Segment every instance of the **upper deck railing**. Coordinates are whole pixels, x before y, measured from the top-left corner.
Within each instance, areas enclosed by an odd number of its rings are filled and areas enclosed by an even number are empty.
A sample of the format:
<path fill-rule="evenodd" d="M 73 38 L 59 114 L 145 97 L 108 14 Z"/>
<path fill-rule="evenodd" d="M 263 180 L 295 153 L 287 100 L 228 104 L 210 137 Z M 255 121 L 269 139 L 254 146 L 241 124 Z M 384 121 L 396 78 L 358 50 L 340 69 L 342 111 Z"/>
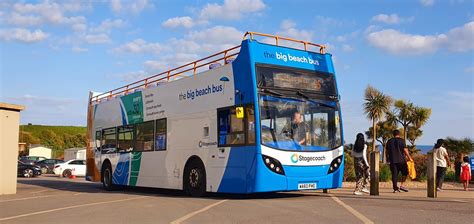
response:
<path fill-rule="evenodd" d="M 205 66 L 222 61 L 226 64 L 230 63 L 228 59 L 235 57 L 238 55 L 241 46 L 239 45 L 223 51 L 189 63 L 146 78 L 126 85 L 92 97 L 90 99 L 90 103 L 95 103 L 112 98 L 116 96 L 127 95 L 141 89 L 157 85 L 160 83 L 174 81 L 178 77 L 185 77 L 190 76 L 191 72 L 195 77 L 197 74 L 197 70 Z M 296 43 L 303 44 L 304 50 L 307 51 L 310 46 L 319 47 L 319 53 L 324 54 L 326 48 L 324 45 L 316 44 L 300 40 L 261 33 L 255 32 L 246 32 L 243 37 L 244 41 L 248 36 L 251 41 L 256 36 L 271 38 L 275 40 L 275 46 L 281 46 L 281 40 Z"/>

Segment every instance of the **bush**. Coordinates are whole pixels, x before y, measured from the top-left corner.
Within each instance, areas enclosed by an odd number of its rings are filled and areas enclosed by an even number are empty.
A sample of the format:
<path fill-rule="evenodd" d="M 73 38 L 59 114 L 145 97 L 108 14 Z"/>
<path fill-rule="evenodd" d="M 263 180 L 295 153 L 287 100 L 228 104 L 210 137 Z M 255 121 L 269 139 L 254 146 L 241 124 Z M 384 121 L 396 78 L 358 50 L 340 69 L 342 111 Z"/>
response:
<path fill-rule="evenodd" d="M 417 176 L 416 180 L 421 181 L 426 180 L 427 178 L 427 155 L 416 154 L 413 158 L 415 165 Z"/>
<path fill-rule="evenodd" d="M 448 182 L 455 182 L 457 178 L 456 179 L 456 175 L 454 171 L 452 170 L 447 170 L 445 177 L 445 179 L 444 180 Z"/>
<path fill-rule="evenodd" d="M 343 176 L 344 181 L 355 181 L 355 174 L 354 161 L 352 156 L 351 156 L 352 144 L 350 144 L 344 146 L 344 156 L 345 160 L 344 173 L 344 178 Z"/>
<path fill-rule="evenodd" d="M 380 167 L 379 180 L 381 182 L 386 182 L 390 180 L 391 179 L 391 175 L 390 166 L 387 164 L 380 163 Z"/>
<path fill-rule="evenodd" d="M 344 175 L 344 181 L 355 181 L 355 173 L 354 162 L 353 158 L 350 154 L 346 153 L 345 154 L 345 158 Z"/>

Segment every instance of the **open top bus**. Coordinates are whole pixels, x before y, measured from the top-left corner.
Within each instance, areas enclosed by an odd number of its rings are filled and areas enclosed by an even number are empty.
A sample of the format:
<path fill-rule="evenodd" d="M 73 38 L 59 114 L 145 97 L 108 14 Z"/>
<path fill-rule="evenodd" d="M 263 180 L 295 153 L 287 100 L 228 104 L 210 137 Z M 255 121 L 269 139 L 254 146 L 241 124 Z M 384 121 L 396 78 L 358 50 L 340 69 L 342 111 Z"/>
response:
<path fill-rule="evenodd" d="M 207 57 L 101 94 L 90 93 L 88 116 L 87 179 L 91 181 L 101 181 L 106 189 L 110 190 L 119 185 L 175 189 L 181 189 L 194 196 L 202 196 L 205 192 L 246 193 L 319 189 L 329 189 L 341 187 L 344 167 L 342 122 L 337 85 L 331 54 L 326 53 L 323 45 L 277 36 L 247 31 L 240 45 Z M 275 43 L 266 43 L 256 40 L 256 36 L 265 38 Z M 288 42 L 291 47 L 280 46 L 282 42 Z"/>

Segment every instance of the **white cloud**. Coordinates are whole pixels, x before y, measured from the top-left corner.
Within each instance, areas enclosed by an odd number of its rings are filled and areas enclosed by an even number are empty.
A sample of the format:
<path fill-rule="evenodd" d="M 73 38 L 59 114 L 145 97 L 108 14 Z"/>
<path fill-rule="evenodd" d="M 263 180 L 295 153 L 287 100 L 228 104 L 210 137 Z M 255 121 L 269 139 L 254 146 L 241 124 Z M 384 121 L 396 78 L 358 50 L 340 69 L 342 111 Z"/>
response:
<path fill-rule="evenodd" d="M 289 19 L 288 19 L 281 21 L 279 30 L 275 32 L 279 36 L 292 38 L 294 39 L 307 41 L 311 42 L 313 38 L 314 32 L 303 29 L 298 29 L 295 22 Z M 297 43 L 283 40 L 279 40 L 279 45 L 293 48 L 302 49 L 304 48 L 304 45 L 300 43 Z M 271 44 L 275 44 L 276 40 L 273 38 L 263 38 L 262 42 Z"/>
<path fill-rule="evenodd" d="M 36 95 L 25 94 L 20 96 L 10 97 L 6 97 L 7 101 L 17 104 L 24 105 L 26 106 L 26 110 L 21 113 L 21 123 L 28 123 L 48 125 L 77 125 L 77 121 L 80 120 L 85 121 L 87 112 L 86 114 L 87 103 L 84 99 L 66 98 L 48 97 Z"/>
<path fill-rule="evenodd" d="M 170 28 L 175 28 L 179 27 L 190 28 L 194 26 L 195 24 L 192 18 L 188 16 L 184 16 L 186 17 L 178 17 L 170 18 L 164 22 L 162 24 L 163 27 Z"/>
<path fill-rule="evenodd" d="M 336 36 L 336 41 L 340 42 L 344 42 L 357 38 L 359 36 L 360 32 L 358 29 L 357 31 L 355 31 L 342 35 L 340 35 Z"/>
<path fill-rule="evenodd" d="M 291 20 L 287 19 L 288 20 L 283 20 L 280 25 L 280 31 L 276 32 L 280 35 L 296 39 L 311 41 L 313 38 L 313 32 L 307 30 L 301 29 L 297 29 L 296 27 L 296 23 Z"/>
<path fill-rule="evenodd" d="M 42 21 L 40 17 L 39 16 L 29 15 L 24 15 L 14 12 L 9 16 L 11 17 L 6 18 L 6 22 L 10 24 L 24 26 L 32 26 L 37 25 L 42 23 Z"/>
<path fill-rule="evenodd" d="M 472 66 L 465 68 L 464 71 L 466 73 L 474 74 L 474 66 Z"/>
<path fill-rule="evenodd" d="M 80 53 L 89 51 L 87 50 L 89 49 L 79 47 L 77 46 L 75 46 L 70 49 L 74 52 Z"/>
<path fill-rule="evenodd" d="M 372 21 L 384 23 L 389 24 L 399 24 L 403 22 L 412 22 L 414 19 L 414 17 L 404 18 L 399 17 L 397 14 L 389 14 L 391 15 L 385 14 L 381 14 L 374 16 L 372 19 Z"/>
<path fill-rule="evenodd" d="M 83 39 L 86 43 L 93 44 L 97 44 L 110 43 L 111 41 L 111 40 L 108 35 L 104 34 L 88 34 L 84 36 Z"/>
<path fill-rule="evenodd" d="M 351 45 L 345 44 L 343 44 L 342 49 L 344 52 L 352 52 L 354 49 Z"/>
<path fill-rule="evenodd" d="M 158 61 L 152 60 L 148 60 L 144 62 L 144 64 L 145 70 L 151 74 L 155 74 L 161 72 L 167 71 L 167 70 L 171 69 L 171 66 L 163 60 Z"/>
<path fill-rule="evenodd" d="M 116 12 L 117 13 L 121 11 L 122 9 L 121 0 L 111 0 L 110 2 L 112 11 Z"/>
<path fill-rule="evenodd" d="M 111 10 L 116 13 L 124 13 L 130 12 L 134 14 L 138 14 L 144 10 L 150 7 L 154 7 L 152 6 L 154 5 L 147 0 L 125 1 L 123 4 L 121 0 L 111 0 L 110 3 Z"/>
<path fill-rule="evenodd" d="M 5 14 L 6 20 L 5 18 L 6 23 L 19 26 L 29 26 L 46 25 L 50 24 L 55 25 L 64 25 L 69 26 L 76 31 L 83 31 L 86 23 L 86 18 L 82 16 L 73 16 L 69 17 L 65 14 L 76 12 L 87 8 L 83 2 L 75 1 L 77 2 L 61 2 L 59 3 L 51 1 L 45 1 L 36 4 L 26 3 L 16 3 L 11 6 L 11 13 Z"/>
<path fill-rule="evenodd" d="M 43 30 L 36 29 L 35 31 L 31 31 L 26 29 L 18 28 L 15 28 L 11 29 L 1 29 L 0 32 L 0 39 L 4 40 L 5 41 L 16 41 L 30 43 L 42 41 L 48 38 L 49 34 L 42 31 Z"/>
<path fill-rule="evenodd" d="M 106 33 L 110 33 L 112 29 L 117 28 L 121 28 L 125 26 L 126 24 L 126 22 L 121 19 L 117 19 L 113 20 L 109 19 L 106 19 L 102 21 L 101 24 L 96 27 L 91 29 L 92 32 Z"/>
<path fill-rule="evenodd" d="M 447 46 L 449 50 L 460 52 L 468 51 L 474 49 L 474 21 L 465 24 L 464 26 L 451 29 L 447 34 L 449 41 L 447 42 Z"/>
<path fill-rule="evenodd" d="M 141 71 L 136 71 L 118 74 L 111 75 L 107 75 L 106 78 L 110 78 L 117 79 L 121 80 L 122 82 L 129 83 L 131 82 L 140 80 L 145 78 L 149 76 L 145 71 L 139 70 Z"/>
<path fill-rule="evenodd" d="M 245 14 L 255 13 L 264 9 L 267 6 L 260 0 L 224 0 L 223 4 L 212 3 L 208 3 L 200 12 L 199 17 L 202 19 L 217 19 L 236 20 L 241 18 Z"/>
<path fill-rule="evenodd" d="M 423 6 L 427 7 L 428 6 L 432 6 L 434 4 L 434 0 L 420 0 L 420 2 Z"/>
<path fill-rule="evenodd" d="M 386 29 L 378 31 L 368 32 L 367 39 L 370 44 L 376 47 L 394 54 L 419 54 L 432 53 L 436 51 L 440 48 L 446 48 L 449 50 L 456 52 L 460 52 L 469 51 L 474 49 L 474 21 L 467 23 L 461 27 L 457 27 L 452 29 L 445 34 L 431 35 L 418 35 L 403 33 L 397 30 L 391 29 Z"/>
<path fill-rule="evenodd" d="M 146 53 L 157 54 L 161 53 L 164 49 L 164 48 L 161 44 L 157 43 L 149 43 L 142 39 L 136 39 L 132 41 L 124 44 L 114 49 L 113 51 L 119 53 L 130 53 L 141 54 Z"/>
<path fill-rule="evenodd" d="M 425 35 L 427 36 L 419 35 L 415 35 L 402 33 L 396 30 L 390 29 L 386 29 L 380 31 L 374 32 L 369 34 L 367 38 L 370 44 L 376 47 L 387 51 L 391 53 L 400 54 L 417 54 L 430 53 L 435 52 L 438 48 L 440 44 L 446 40 L 446 35 L 439 35 L 435 36 Z"/>

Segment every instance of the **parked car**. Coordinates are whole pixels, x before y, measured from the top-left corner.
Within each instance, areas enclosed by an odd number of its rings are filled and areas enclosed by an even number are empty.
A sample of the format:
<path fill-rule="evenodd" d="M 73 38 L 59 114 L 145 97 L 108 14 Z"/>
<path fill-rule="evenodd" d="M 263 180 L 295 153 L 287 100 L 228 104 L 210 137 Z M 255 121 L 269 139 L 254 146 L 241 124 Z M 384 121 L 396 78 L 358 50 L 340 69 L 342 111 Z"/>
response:
<path fill-rule="evenodd" d="M 47 159 L 46 157 L 38 156 L 21 156 L 19 160 L 23 163 L 26 164 L 35 165 L 36 162 Z"/>
<path fill-rule="evenodd" d="M 41 169 L 39 166 L 28 164 L 26 164 L 20 161 L 18 161 L 18 163 L 17 176 L 21 176 L 24 177 L 29 178 L 41 175 Z"/>
<path fill-rule="evenodd" d="M 86 161 L 84 160 L 70 160 L 63 163 L 56 164 L 54 167 L 54 172 L 56 175 L 60 175 L 64 177 L 69 177 L 73 174 L 76 176 L 85 176 L 86 172 Z"/>
<path fill-rule="evenodd" d="M 64 161 L 63 160 L 55 159 L 44 159 L 46 160 L 42 160 L 35 163 L 35 165 L 40 166 L 42 173 L 42 174 L 53 173 L 53 170 L 55 165 L 60 163 L 64 163 Z"/>

